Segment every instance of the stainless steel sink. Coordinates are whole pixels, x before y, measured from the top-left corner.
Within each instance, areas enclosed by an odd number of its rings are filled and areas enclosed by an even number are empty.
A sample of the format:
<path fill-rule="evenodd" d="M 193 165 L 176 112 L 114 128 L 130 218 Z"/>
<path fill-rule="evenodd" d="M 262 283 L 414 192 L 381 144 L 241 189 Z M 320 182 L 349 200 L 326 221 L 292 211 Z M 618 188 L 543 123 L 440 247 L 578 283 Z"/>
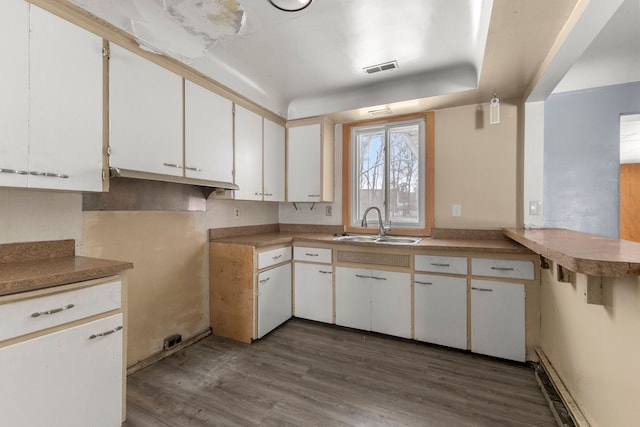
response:
<path fill-rule="evenodd" d="M 342 236 L 334 238 L 334 240 L 350 242 L 358 242 L 377 243 L 384 244 L 407 245 L 414 245 L 420 242 L 421 238 L 408 237 L 392 236 L 386 236 L 382 237 L 373 235 L 350 235 L 348 236 Z"/>
<path fill-rule="evenodd" d="M 343 236 L 334 238 L 334 240 L 344 241 L 359 242 L 369 242 L 374 243 L 378 238 L 379 240 L 379 236 L 359 235 L 351 235 L 347 236 Z"/>
<path fill-rule="evenodd" d="M 377 239 L 375 243 L 391 244 L 406 245 L 413 245 L 419 243 L 421 240 L 421 238 L 407 237 L 385 236 Z"/>

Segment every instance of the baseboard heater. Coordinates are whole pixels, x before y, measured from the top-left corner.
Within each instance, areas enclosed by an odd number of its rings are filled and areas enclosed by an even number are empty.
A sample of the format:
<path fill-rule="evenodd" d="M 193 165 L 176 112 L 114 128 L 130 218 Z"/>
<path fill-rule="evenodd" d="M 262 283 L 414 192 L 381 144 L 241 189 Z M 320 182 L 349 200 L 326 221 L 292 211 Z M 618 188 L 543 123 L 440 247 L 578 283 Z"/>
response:
<path fill-rule="evenodd" d="M 544 353 L 541 348 L 537 347 L 536 352 L 539 358 L 539 362 L 536 367 L 536 379 L 545 396 L 558 425 L 562 427 L 590 427 L 589 423 L 584 416 L 580 409 L 557 373 Z"/>

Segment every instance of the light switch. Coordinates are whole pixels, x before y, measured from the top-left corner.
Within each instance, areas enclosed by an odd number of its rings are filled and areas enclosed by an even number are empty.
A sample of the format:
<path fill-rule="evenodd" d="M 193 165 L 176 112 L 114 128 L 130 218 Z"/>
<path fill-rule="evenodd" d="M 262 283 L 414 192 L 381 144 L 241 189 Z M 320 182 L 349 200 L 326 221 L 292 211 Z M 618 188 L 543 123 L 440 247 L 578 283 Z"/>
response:
<path fill-rule="evenodd" d="M 452 207 L 452 216 L 455 217 L 461 217 L 461 205 L 459 204 L 453 204 Z"/>
<path fill-rule="evenodd" d="M 542 202 L 540 201 L 529 201 L 529 215 L 541 215 L 542 207 Z"/>

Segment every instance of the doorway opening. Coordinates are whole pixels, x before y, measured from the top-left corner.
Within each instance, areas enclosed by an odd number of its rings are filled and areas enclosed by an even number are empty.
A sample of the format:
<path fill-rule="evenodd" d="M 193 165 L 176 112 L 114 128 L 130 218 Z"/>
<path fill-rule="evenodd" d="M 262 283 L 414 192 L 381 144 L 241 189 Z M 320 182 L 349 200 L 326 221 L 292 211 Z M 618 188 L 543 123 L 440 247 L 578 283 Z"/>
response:
<path fill-rule="evenodd" d="M 620 120 L 620 239 L 630 240 L 640 242 L 640 114 L 622 114 Z"/>

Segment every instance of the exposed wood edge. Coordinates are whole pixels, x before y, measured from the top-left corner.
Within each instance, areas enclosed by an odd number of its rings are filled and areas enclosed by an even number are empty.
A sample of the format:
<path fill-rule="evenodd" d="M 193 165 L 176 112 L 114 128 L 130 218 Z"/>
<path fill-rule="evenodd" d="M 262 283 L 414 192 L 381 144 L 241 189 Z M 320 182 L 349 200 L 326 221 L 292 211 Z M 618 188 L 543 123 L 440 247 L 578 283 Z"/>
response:
<path fill-rule="evenodd" d="M 536 347 L 536 352 L 539 358 L 539 362 L 542 366 L 559 395 L 563 403 L 577 427 L 589 427 L 591 426 L 575 401 L 548 359 L 540 347 Z"/>
<path fill-rule="evenodd" d="M 131 375 L 136 372 L 173 354 L 203 339 L 212 334 L 211 328 L 209 328 L 185 340 L 168 350 L 164 350 L 151 355 L 147 358 L 139 361 L 127 368 L 127 375 Z"/>

